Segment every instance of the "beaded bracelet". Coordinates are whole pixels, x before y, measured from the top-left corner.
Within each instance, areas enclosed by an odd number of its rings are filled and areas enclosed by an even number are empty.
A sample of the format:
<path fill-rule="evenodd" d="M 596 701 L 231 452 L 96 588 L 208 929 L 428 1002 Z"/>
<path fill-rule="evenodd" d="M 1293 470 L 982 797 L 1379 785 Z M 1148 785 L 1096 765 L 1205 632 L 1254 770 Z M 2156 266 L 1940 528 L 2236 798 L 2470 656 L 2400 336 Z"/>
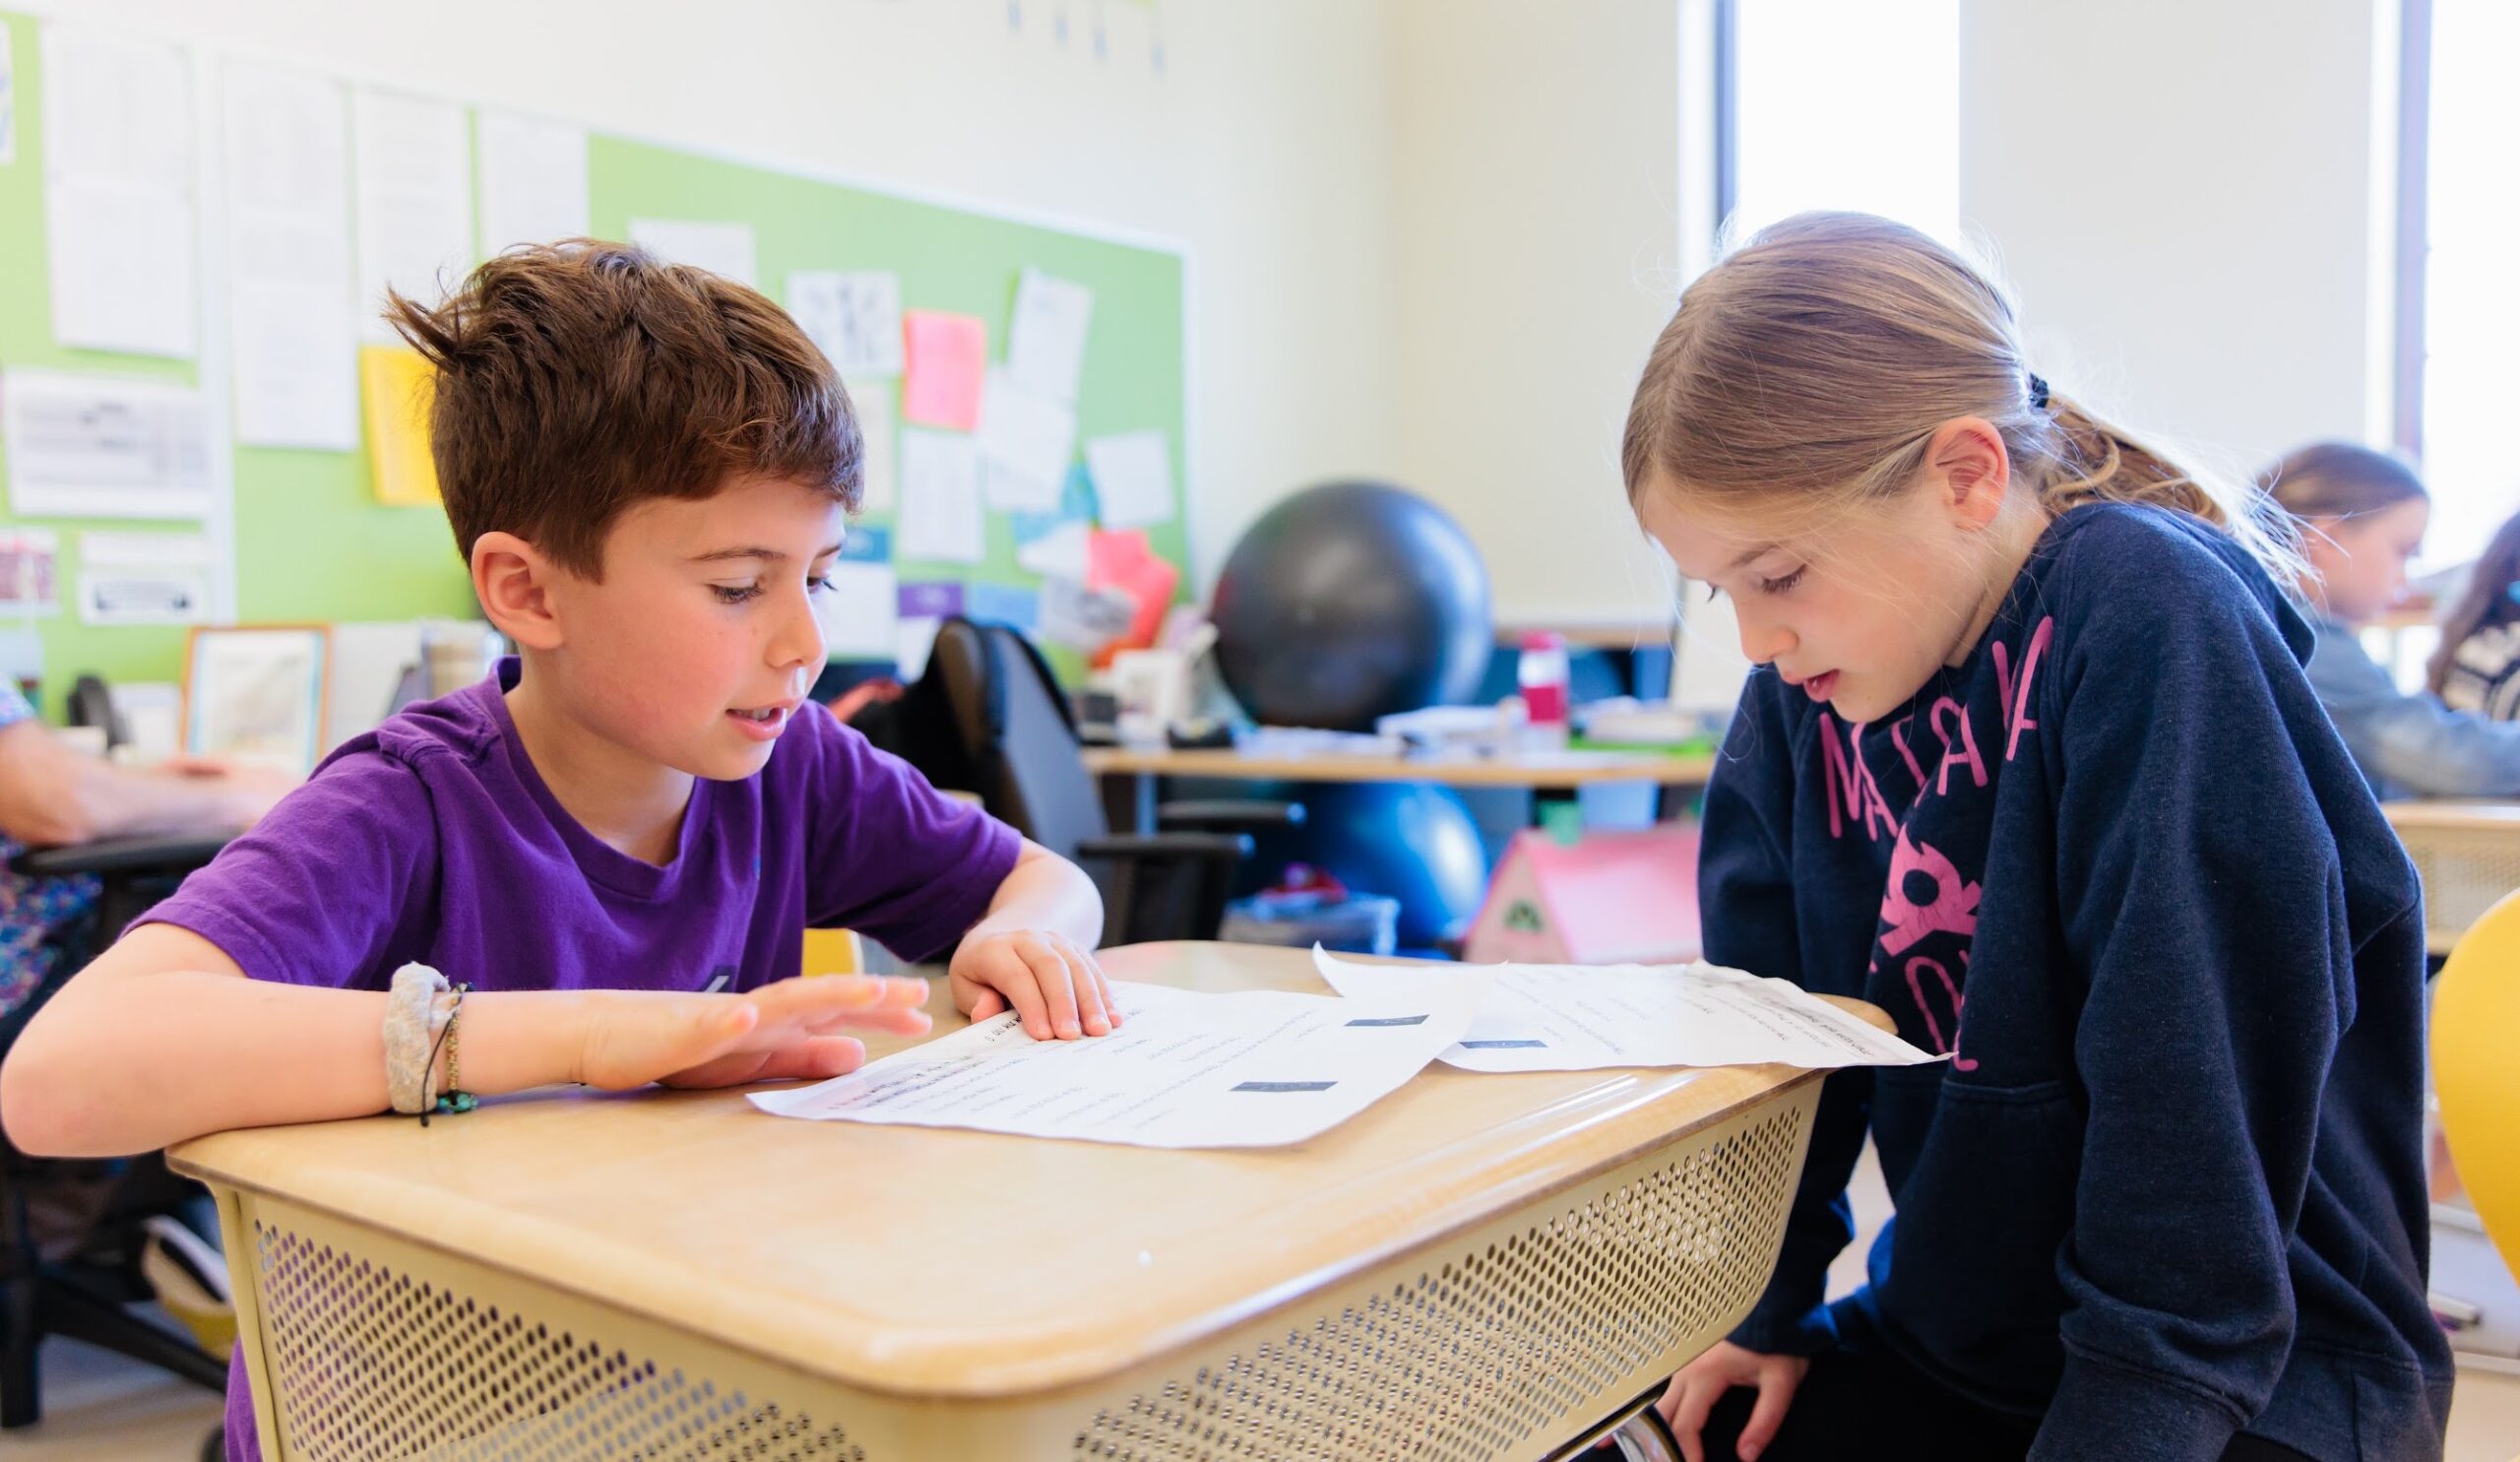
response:
<path fill-rule="evenodd" d="M 452 985 L 453 998 L 437 1042 L 431 1049 L 427 1072 L 434 1074 L 438 1049 L 443 1048 L 446 1059 L 446 1090 L 425 1103 L 418 1113 L 421 1125 L 426 1126 L 432 1114 L 460 1114 L 473 1111 L 478 1105 L 475 1095 L 459 1089 L 459 1056 L 458 1025 L 464 1000 L 471 987 L 468 982 Z M 424 1089 L 424 1095 L 435 1086 L 431 1080 Z"/>

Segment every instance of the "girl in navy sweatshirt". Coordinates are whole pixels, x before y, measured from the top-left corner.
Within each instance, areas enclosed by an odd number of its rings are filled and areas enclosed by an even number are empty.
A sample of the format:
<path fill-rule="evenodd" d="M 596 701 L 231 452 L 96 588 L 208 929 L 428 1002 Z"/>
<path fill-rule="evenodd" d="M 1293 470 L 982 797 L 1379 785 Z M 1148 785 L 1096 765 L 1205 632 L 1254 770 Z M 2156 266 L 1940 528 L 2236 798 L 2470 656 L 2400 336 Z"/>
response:
<path fill-rule="evenodd" d="M 2437 1458 L 2451 1390 L 2450 1357 L 2426 1303 L 2426 1215 L 2421 1154 L 2423 931 L 2416 876 L 2302 673 L 2312 633 L 2281 592 L 2301 566 L 2289 539 L 2250 495 L 2178 469 L 2034 374 L 2005 295 L 1955 252 L 1909 228 L 1861 215 L 1805 215 L 1766 229 L 1690 286 L 1650 358 L 1626 429 L 1622 470 L 1639 520 L 1686 577 L 1733 600 L 1752 672 L 1706 801 L 1701 888 L 1709 959 L 1875 1003 L 1945 1063 L 1830 1076 L 1772 1282 L 1738 1329 L 1673 1378 L 1661 1404 L 1691 1459 L 1883 1456 L 2180 1462 Z M 1897 1207 L 1856 1295 L 1823 1303 L 1826 1266 L 1853 1237 L 1845 1185 L 1868 1132 Z"/>

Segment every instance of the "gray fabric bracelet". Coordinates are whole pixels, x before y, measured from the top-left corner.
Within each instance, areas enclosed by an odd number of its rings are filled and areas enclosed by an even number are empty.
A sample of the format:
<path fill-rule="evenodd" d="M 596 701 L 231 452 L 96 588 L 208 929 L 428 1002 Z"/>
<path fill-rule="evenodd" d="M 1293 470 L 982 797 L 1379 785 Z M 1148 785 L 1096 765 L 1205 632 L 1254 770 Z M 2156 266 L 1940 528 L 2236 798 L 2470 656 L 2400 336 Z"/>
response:
<path fill-rule="evenodd" d="M 449 988 L 449 984 L 439 972 L 423 964 L 410 963 L 395 971 L 383 1026 L 389 1100 L 395 1112 L 415 1115 L 427 1111 L 432 1099 L 430 1071 L 438 993 Z"/>

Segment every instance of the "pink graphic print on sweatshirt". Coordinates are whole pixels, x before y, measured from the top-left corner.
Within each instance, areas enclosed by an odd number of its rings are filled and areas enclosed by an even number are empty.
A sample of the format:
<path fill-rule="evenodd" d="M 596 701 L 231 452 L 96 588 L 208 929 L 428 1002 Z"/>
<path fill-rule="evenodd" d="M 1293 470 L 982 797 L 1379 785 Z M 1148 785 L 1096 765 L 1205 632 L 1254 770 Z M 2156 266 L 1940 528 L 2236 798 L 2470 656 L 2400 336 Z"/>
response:
<path fill-rule="evenodd" d="M 1966 982 L 1984 889 L 1984 868 L 1964 869 L 1941 848 L 1918 835 L 1919 826 L 1952 832 L 1947 820 L 1991 814 L 1987 795 L 1997 767 L 2019 757 L 2026 734 L 2042 724 L 2031 714 L 2034 680 L 2055 649 L 2053 617 L 2044 617 L 2018 640 L 1987 645 L 1995 680 L 1995 702 L 1983 739 L 1969 705 L 1946 695 L 1886 726 L 1873 750 L 1896 755 L 1876 768 L 1864 758 L 1864 724 L 1841 724 L 1824 710 L 1819 716 L 1820 767 L 1831 839 L 1858 833 L 1874 847 L 1891 844 L 1871 971 L 1892 973 L 1891 991 L 1905 986 L 1931 1049 L 1952 1055 L 1955 1069 L 1972 1070 L 1979 1063 L 1959 1054 Z M 1879 778 L 1898 784 L 1903 769 L 1910 787 L 1904 811 L 1894 812 Z M 1981 838 L 1963 831 L 1957 844 L 1965 852 L 1984 846 Z"/>

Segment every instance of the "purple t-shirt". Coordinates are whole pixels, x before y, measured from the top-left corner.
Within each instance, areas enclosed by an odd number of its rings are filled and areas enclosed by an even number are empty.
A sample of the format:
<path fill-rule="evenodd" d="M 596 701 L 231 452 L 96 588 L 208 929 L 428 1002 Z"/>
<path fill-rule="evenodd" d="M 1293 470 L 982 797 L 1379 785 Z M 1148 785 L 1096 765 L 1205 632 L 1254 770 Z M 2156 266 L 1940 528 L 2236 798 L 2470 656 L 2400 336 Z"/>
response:
<path fill-rule="evenodd" d="M 805 927 L 850 927 L 915 963 L 944 955 L 984 912 L 1022 846 L 1011 828 L 937 793 L 916 773 L 810 704 L 796 714 L 761 773 L 739 782 L 696 782 L 672 861 L 654 866 L 599 842 L 560 806 L 528 757 L 501 695 L 520 673 L 512 659 L 491 678 L 437 701 L 411 707 L 335 752 L 301 788 L 140 922 L 171 923 L 209 938 L 254 979 L 382 991 L 399 965 L 418 960 L 478 990 L 603 988 L 669 990 L 748 989 L 800 973 Z M 260 1457 L 243 1366 L 230 1367 L 227 1453 L 240 1462 Z"/>

